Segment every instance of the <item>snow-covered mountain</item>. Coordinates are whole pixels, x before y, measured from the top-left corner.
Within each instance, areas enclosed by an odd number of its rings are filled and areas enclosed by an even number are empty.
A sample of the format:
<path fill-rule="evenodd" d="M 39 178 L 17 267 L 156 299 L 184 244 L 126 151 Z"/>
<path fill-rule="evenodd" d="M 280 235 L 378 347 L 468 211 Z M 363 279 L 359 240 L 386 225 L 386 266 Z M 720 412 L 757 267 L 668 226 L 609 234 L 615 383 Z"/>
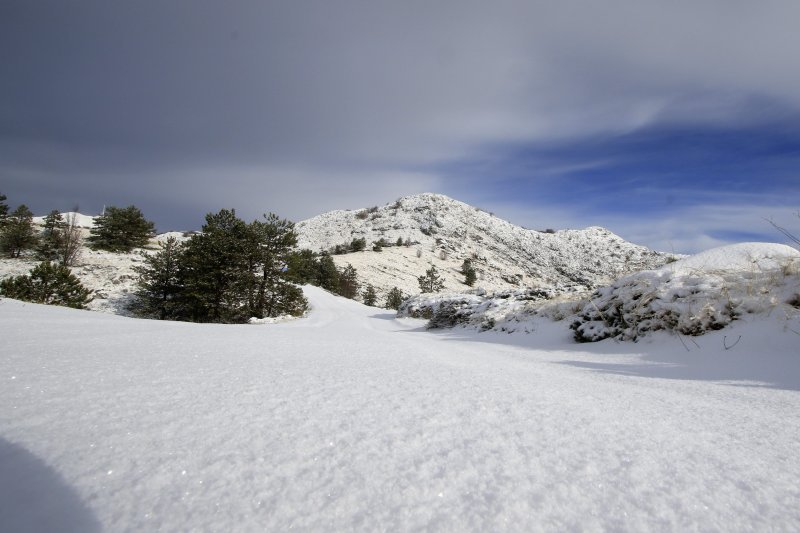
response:
<path fill-rule="evenodd" d="M 408 294 L 419 293 L 417 279 L 432 264 L 443 273 L 446 290 L 466 289 L 460 269 L 464 259 L 470 258 L 478 273 L 476 287 L 491 290 L 537 287 L 561 292 L 590 290 L 630 273 L 663 265 L 670 256 L 629 242 L 601 227 L 591 227 L 583 230 L 539 231 L 520 227 L 480 209 L 442 195 L 428 193 L 401 198 L 390 204 L 357 210 L 339 210 L 328 212 L 298 223 L 299 247 L 325 252 L 339 245 L 348 245 L 355 239 L 366 239 L 366 251 L 333 256 L 338 267 L 351 263 L 358 271 L 360 282 L 373 284 L 381 294 L 395 285 Z M 372 251 L 372 245 L 382 239 L 392 245 L 379 252 Z M 401 239 L 404 246 L 395 246 Z"/>

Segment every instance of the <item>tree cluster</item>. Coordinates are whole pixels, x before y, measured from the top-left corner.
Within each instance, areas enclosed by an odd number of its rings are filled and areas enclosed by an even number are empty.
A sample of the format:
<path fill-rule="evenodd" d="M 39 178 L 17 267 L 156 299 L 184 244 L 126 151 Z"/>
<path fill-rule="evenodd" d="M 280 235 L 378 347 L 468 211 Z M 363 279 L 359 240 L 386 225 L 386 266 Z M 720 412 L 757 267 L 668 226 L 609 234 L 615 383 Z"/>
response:
<path fill-rule="evenodd" d="M 160 249 L 154 254 L 144 254 L 144 264 L 137 269 L 139 274 L 138 289 L 132 310 L 140 315 L 163 319 L 203 322 L 238 323 L 254 318 L 272 317 L 287 314 L 298 316 L 306 310 L 307 304 L 301 289 L 292 283 L 287 268 L 296 239 L 293 223 L 272 214 L 248 224 L 237 217 L 234 210 L 224 209 L 215 214 L 208 214 L 201 232 L 182 244 L 172 237 L 159 245 Z"/>

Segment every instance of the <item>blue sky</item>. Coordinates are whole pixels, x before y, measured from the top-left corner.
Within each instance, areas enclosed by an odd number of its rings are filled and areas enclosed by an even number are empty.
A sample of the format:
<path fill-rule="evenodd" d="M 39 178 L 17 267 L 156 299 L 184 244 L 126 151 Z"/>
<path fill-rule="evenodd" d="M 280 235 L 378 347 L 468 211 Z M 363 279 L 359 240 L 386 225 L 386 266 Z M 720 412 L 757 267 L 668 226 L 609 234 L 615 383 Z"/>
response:
<path fill-rule="evenodd" d="M 441 171 L 455 182 L 468 178 L 474 186 L 470 198 L 513 211 L 511 218 L 516 222 L 537 229 L 565 226 L 603 225 L 632 240 L 653 243 L 661 249 L 690 253 L 716 243 L 782 240 L 765 218 L 790 227 L 800 227 L 800 220 L 793 217 L 800 209 L 800 117 L 787 115 L 783 120 L 737 127 L 690 125 L 653 126 L 618 135 L 598 135 L 554 143 L 510 144 L 488 148 L 488 157 L 459 161 L 442 167 Z M 673 234 L 653 235 L 666 230 L 652 221 L 673 224 Z"/>
<path fill-rule="evenodd" d="M 6 0 L 0 7 L 0 188 L 12 206 L 26 202 L 37 214 L 76 206 L 93 215 L 105 205 L 138 205 L 161 231 L 199 228 L 206 213 L 226 207 L 251 220 L 270 210 L 297 221 L 330 210 L 384 204 L 409 193 L 438 192 L 490 210 L 511 221 L 532 228 L 574 228 L 601 224 L 629 240 L 658 249 L 688 253 L 739 240 L 782 240 L 764 219 L 799 228 L 800 69 L 796 68 L 800 39 L 800 4 L 794 0 L 609 1 L 467 0 L 380 2 L 309 0 L 175 0 L 168 2 L 85 0 L 79 6 L 58 0 Z"/>

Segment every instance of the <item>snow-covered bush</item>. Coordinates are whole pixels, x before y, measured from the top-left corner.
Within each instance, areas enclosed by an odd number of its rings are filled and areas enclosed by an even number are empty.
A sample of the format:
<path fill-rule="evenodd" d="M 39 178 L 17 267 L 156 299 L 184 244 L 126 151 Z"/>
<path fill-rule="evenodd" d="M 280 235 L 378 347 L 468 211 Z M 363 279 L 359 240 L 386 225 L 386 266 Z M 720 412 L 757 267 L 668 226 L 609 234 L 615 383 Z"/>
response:
<path fill-rule="evenodd" d="M 800 253 L 790 247 L 777 244 L 743 243 L 710 250 L 665 266 L 657 270 L 638 273 L 623 278 L 611 285 L 597 290 L 579 313 L 571 325 L 576 341 L 591 342 L 609 338 L 624 340 L 636 340 L 649 331 L 669 330 L 688 335 L 701 335 L 710 330 L 721 329 L 742 315 L 769 311 L 780 306 L 791 306 L 794 296 L 800 287 Z"/>

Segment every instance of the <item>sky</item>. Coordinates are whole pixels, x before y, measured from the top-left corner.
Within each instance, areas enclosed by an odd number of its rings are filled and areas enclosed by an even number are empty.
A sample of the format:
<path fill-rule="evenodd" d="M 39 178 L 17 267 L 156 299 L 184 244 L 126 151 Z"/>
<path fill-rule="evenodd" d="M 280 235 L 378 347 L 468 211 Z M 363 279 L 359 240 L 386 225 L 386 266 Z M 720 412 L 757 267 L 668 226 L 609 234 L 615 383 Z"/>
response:
<path fill-rule="evenodd" d="M 12 208 L 23 202 L 38 214 L 77 207 L 86 214 L 97 214 L 106 205 L 137 205 L 160 231 L 199 229 L 205 214 L 229 207 L 249 221 L 269 211 L 296 221 L 330 210 L 382 205 L 408 194 L 437 191 L 532 229 L 604 226 L 627 239 L 659 250 L 688 253 L 736 241 L 784 241 L 769 220 L 800 232 L 800 70 L 798 66 L 800 4 L 794 0 L 634 0 L 537 2 L 448 0 L 424 1 L 118 0 L 6 0 L 0 4 L 0 189 Z"/>

